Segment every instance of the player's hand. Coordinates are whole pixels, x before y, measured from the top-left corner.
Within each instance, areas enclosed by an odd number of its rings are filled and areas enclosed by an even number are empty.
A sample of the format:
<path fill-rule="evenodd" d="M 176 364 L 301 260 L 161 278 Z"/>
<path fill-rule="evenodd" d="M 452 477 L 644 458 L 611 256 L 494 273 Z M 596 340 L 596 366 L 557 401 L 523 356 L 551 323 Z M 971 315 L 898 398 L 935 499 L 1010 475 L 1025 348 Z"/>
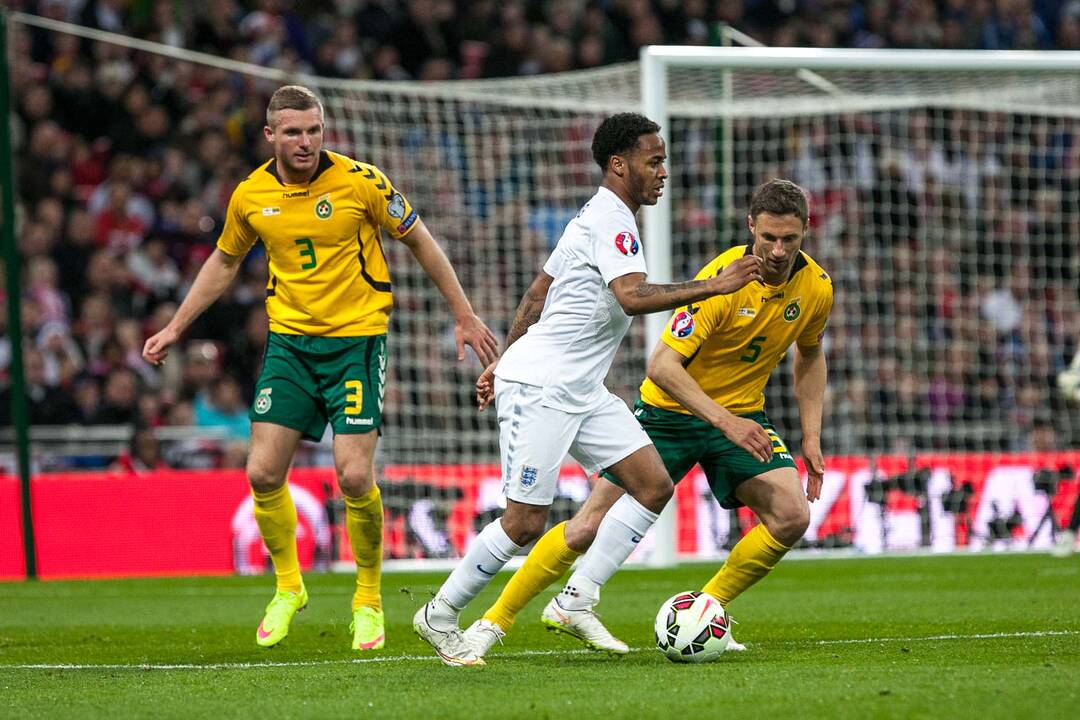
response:
<path fill-rule="evenodd" d="M 497 362 L 491 362 L 479 377 L 476 382 L 476 397 L 478 410 L 482 412 L 491 403 L 494 398 L 494 372 Z"/>
<path fill-rule="evenodd" d="M 168 349 L 179 339 L 179 333 L 168 326 L 166 327 L 154 335 L 147 339 L 143 349 L 142 356 L 144 360 L 153 365 L 159 365 L 164 361 L 168 354 Z"/>
<path fill-rule="evenodd" d="M 736 292 L 752 281 L 763 281 L 763 260 L 755 255 L 745 255 L 738 258 L 723 269 L 719 275 L 712 279 L 716 294 L 730 294 Z"/>
<path fill-rule="evenodd" d="M 823 457 L 819 441 L 815 440 L 804 439 L 802 443 L 802 452 L 808 475 L 806 492 L 808 501 L 813 503 L 820 497 L 825 469 Z"/>
<path fill-rule="evenodd" d="M 772 440 L 762 426 L 753 420 L 736 416 L 732 416 L 726 423 L 724 427 L 719 428 L 730 441 L 749 452 L 754 458 L 761 462 L 769 462 L 773 454 Z"/>
<path fill-rule="evenodd" d="M 455 336 L 457 352 L 457 360 L 462 361 L 465 357 L 464 347 L 467 343 L 474 350 L 481 362 L 486 366 L 495 361 L 498 356 L 498 342 L 494 334 L 477 315 L 473 314 L 457 319 L 455 326 Z"/>

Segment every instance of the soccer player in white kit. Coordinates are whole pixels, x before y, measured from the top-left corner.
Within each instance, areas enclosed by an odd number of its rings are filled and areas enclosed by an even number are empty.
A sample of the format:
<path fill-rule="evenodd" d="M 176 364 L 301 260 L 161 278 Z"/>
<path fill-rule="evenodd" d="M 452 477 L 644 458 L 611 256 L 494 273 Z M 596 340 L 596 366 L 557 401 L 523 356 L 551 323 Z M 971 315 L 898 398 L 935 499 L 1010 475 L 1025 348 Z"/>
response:
<path fill-rule="evenodd" d="M 604 119 L 594 135 L 591 152 L 603 171 L 601 187 L 567 226 L 556 247 L 520 303 L 507 340 L 508 350 L 476 382 L 481 409 L 494 397 L 499 421 L 503 487 L 508 503 L 504 514 L 483 529 L 435 597 L 414 614 L 414 628 L 448 666 L 484 665 L 465 639 L 457 621 L 460 612 L 511 558 L 543 533 L 563 458 L 569 452 L 590 475 L 606 469 L 628 493 L 614 504 L 600 525 L 595 540 L 560 595 L 558 623 L 591 644 L 619 654 L 627 647 L 609 634 L 593 613 L 600 588 L 627 558 L 673 494 L 673 484 L 655 448 L 624 402 L 602 384 L 633 315 L 667 310 L 733 291 L 762 276 L 761 260 L 752 254 L 738 259 L 713 278 L 672 284 L 647 283 L 646 265 L 634 213 L 643 205 L 655 205 L 667 180 L 666 149 L 657 124 L 637 113 L 622 113 Z"/>

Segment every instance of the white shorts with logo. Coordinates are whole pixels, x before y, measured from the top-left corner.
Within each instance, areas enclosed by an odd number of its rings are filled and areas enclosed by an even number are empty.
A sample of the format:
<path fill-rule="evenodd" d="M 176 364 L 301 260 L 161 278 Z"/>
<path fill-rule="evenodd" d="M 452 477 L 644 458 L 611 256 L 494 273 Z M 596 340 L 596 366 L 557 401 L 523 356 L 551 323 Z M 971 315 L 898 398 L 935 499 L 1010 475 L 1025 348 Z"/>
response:
<path fill-rule="evenodd" d="M 499 424 L 503 490 L 506 497 L 517 502 L 541 506 L 550 505 L 554 499 L 562 460 L 569 453 L 590 476 L 620 461 L 651 442 L 623 400 L 612 394 L 597 408 L 581 413 L 571 413 L 541 405 L 543 391 L 541 387 L 496 378 L 494 390 Z"/>

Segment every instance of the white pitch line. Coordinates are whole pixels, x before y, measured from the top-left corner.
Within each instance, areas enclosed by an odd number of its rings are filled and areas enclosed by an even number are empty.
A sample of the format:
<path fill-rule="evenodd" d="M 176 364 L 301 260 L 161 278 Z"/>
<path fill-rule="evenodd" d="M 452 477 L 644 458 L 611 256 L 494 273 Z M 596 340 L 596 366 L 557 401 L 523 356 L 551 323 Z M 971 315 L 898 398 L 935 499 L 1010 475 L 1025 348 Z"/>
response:
<path fill-rule="evenodd" d="M 437 658 L 432 655 L 405 655 L 313 661 L 188 664 L 161 664 L 145 663 L 123 664 L 0 664 L 0 671 L 7 670 L 240 670 L 270 668 L 311 667 L 377 663 L 421 661 L 434 662 Z M 963 635 L 957 634 L 930 636 L 845 639 L 808 641 L 790 641 L 791 644 L 836 645 L 936 641 L 1002 639 L 1072 636 L 1080 635 L 1080 631 L 1068 630 L 1050 630 L 1004 633 L 994 633 Z M 496 653 L 493 657 L 510 659 L 534 657 L 597 654 L 592 650 L 528 650 Z M 631 648 L 630 653 L 651 652 L 653 648 Z"/>
<path fill-rule="evenodd" d="M 992 639 L 1080 635 L 1080 631 L 1038 631 L 1003 633 L 972 634 L 968 635 L 956 634 L 900 638 L 875 638 L 853 639 L 825 640 L 816 641 L 816 645 L 855 644 L 868 644 L 890 642 L 943 641 L 960 640 L 973 640 Z"/>
<path fill-rule="evenodd" d="M 125 669 L 144 670 L 241 670 L 265 668 L 278 668 L 360 664 L 415 661 L 438 661 L 437 655 L 405 655 L 313 661 L 280 661 L 241 663 L 181 664 L 40 664 L 5 665 L 0 664 L 0 670 L 7 669 L 76 670 L 98 669 L 103 670 L 121 670 Z M 497 657 L 510 658 L 595 654 L 593 650 L 539 650 L 498 653 Z M 643 652 L 643 648 L 633 648 L 630 652 Z"/>

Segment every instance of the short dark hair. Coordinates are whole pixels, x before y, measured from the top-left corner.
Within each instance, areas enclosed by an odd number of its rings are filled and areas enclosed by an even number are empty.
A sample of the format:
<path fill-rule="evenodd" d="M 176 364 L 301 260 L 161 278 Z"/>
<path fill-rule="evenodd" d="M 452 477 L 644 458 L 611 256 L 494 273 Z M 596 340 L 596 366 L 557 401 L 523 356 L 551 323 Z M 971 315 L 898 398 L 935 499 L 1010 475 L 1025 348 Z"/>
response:
<path fill-rule="evenodd" d="M 606 171 L 608 162 L 613 155 L 625 155 L 634 149 L 640 136 L 659 132 L 661 126 L 639 113 L 628 112 L 612 115 L 603 120 L 594 135 L 591 148 L 593 156 L 602 171 Z"/>
<path fill-rule="evenodd" d="M 303 111 L 318 107 L 321 116 L 323 112 L 323 107 L 321 102 L 314 92 L 305 87 L 297 85 L 287 85 L 279 88 L 272 95 L 266 111 L 266 122 L 269 127 L 274 128 L 273 114 L 281 110 L 290 109 Z"/>
<path fill-rule="evenodd" d="M 757 187 L 751 197 L 749 213 L 752 219 L 764 212 L 777 216 L 794 215 L 801 219 L 804 225 L 809 221 L 809 210 L 807 196 L 804 190 L 798 185 L 788 180 L 780 179 L 772 179 Z"/>

